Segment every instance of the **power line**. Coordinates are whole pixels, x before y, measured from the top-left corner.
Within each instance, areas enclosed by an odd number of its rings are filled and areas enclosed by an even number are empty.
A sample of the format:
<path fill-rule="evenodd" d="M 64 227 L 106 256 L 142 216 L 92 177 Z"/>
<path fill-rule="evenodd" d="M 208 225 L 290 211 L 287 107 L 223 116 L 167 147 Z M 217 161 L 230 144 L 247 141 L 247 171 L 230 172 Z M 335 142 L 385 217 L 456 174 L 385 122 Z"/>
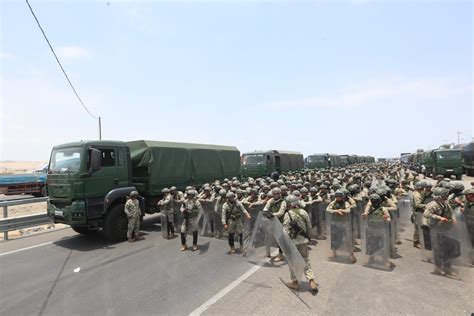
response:
<path fill-rule="evenodd" d="M 74 93 L 82 106 L 92 118 L 96 119 L 100 119 L 100 117 L 97 117 L 92 114 L 86 106 L 80 97 L 69 78 L 65 70 L 60 61 L 53 48 L 42 27 L 31 6 L 28 0 L 25 0 L 35 20 L 45 39 L 57 62 L 63 73 Z"/>

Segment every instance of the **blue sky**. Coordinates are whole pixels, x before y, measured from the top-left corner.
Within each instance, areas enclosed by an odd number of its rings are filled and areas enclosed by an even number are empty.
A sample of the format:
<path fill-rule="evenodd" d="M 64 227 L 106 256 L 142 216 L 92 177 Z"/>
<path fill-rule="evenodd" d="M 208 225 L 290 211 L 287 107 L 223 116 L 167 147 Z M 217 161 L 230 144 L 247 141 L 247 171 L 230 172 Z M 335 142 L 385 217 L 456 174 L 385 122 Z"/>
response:
<path fill-rule="evenodd" d="M 147 139 L 235 145 L 243 152 L 258 149 L 298 150 L 304 153 L 325 152 L 371 155 L 378 157 L 394 156 L 421 148 L 432 148 L 446 142 L 455 142 L 458 129 L 464 141 L 471 141 L 474 121 L 473 98 L 473 7 L 472 1 L 303 1 L 191 1 L 169 2 L 79 1 L 51 1 L 29 0 L 78 92 L 93 113 L 103 117 L 103 135 L 104 139 L 125 140 Z M 70 141 L 98 138 L 97 124 L 81 107 L 66 82 L 24 1 L 1 1 L 1 109 L 0 160 L 47 160 L 52 146 Z"/>

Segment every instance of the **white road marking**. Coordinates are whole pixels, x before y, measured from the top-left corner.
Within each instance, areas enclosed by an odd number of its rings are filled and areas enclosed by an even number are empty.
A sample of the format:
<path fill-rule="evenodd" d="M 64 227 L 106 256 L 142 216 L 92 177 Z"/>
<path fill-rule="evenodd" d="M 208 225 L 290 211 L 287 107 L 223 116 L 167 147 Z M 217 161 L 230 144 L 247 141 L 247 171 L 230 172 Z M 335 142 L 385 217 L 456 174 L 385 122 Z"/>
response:
<path fill-rule="evenodd" d="M 203 304 L 192 312 L 191 311 L 190 316 L 196 316 L 200 315 L 219 300 L 222 298 L 239 285 L 262 267 L 260 265 L 256 265 L 251 268 L 237 279 L 235 280 Z"/>
<path fill-rule="evenodd" d="M 256 265 L 251 268 L 219 292 L 204 303 L 199 307 L 190 313 L 190 316 L 196 316 L 200 315 L 208 309 L 214 304 L 243 282 L 262 267 L 261 265 Z M 276 250 L 272 254 L 273 257 L 279 252 Z"/>
<path fill-rule="evenodd" d="M 0 257 L 6 255 L 24 251 L 40 247 L 51 244 L 58 241 L 62 241 L 77 237 L 78 236 L 72 236 L 70 237 L 54 241 L 47 242 L 40 244 L 32 246 L 19 249 L 3 253 L 0 253 Z"/>

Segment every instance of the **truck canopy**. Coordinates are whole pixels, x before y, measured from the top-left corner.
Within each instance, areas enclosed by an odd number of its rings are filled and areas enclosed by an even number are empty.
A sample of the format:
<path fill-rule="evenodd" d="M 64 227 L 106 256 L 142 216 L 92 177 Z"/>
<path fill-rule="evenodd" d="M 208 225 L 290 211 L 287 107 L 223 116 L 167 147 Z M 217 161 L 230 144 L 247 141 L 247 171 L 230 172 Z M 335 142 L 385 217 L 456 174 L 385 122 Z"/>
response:
<path fill-rule="evenodd" d="M 137 187 L 137 189 L 148 195 L 158 195 L 164 187 L 176 186 L 181 189 L 188 185 L 200 185 L 213 180 L 239 176 L 240 166 L 240 153 L 237 147 L 199 144 L 138 140 L 136 141 L 126 142 L 130 149 L 132 164 L 132 181 Z"/>

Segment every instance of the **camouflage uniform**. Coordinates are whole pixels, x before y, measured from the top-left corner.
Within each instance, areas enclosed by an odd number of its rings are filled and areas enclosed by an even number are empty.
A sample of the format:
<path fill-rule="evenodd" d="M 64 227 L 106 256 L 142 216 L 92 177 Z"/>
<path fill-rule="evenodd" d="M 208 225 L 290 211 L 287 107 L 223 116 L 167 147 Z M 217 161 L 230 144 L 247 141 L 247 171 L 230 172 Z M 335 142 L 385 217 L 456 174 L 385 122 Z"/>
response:
<path fill-rule="evenodd" d="M 126 203 L 124 208 L 124 212 L 126 213 L 128 220 L 128 224 L 127 237 L 129 240 L 133 238 L 133 234 L 136 237 L 140 236 L 139 235 L 140 221 L 141 209 L 140 211 L 139 201 L 136 199 L 128 199 Z"/>
<path fill-rule="evenodd" d="M 236 201 L 232 204 L 230 201 L 226 201 L 222 208 L 222 221 L 223 225 L 228 225 L 229 234 L 235 234 L 236 232 L 241 235 L 242 231 L 242 215 L 249 216 L 249 214 L 245 208 L 240 201 Z"/>
<path fill-rule="evenodd" d="M 174 203 L 172 195 L 168 192 L 163 198 L 163 199 L 158 202 L 158 205 L 161 206 L 161 212 L 166 215 L 168 233 L 168 237 L 170 237 L 170 235 L 174 235 L 174 221 L 175 223 L 174 214 Z"/>
<path fill-rule="evenodd" d="M 412 196 L 411 199 L 411 203 L 414 214 L 416 212 L 424 212 L 425 206 L 426 206 L 423 202 L 423 195 L 420 191 L 415 191 Z M 417 215 L 413 214 L 412 221 L 414 224 L 414 233 L 413 238 L 415 246 L 419 245 L 420 241 L 418 227 L 416 220 L 416 216 Z"/>
<path fill-rule="evenodd" d="M 307 280 L 314 280 L 314 276 L 309 259 L 309 251 L 308 244 L 309 240 L 305 237 L 300 234 L 294 236 L 290 231 L 290 223 L 292 220 L 297 222 L 299 227 L 300 227 L 306 236 L 309 236 L 309 232 L 311 231 L 311 226 L 309 218 L 307 213 L 305 210 L 297 208 L 292 208 L 284 215 L 283 224 L 285 230 L 289 235 L 295 244 L 298 250 L 302 256 L 305 262 L 304 273 Z M 290 277 L 293 282 L 298 281 L 296 276 L 290 267 Z"/>

